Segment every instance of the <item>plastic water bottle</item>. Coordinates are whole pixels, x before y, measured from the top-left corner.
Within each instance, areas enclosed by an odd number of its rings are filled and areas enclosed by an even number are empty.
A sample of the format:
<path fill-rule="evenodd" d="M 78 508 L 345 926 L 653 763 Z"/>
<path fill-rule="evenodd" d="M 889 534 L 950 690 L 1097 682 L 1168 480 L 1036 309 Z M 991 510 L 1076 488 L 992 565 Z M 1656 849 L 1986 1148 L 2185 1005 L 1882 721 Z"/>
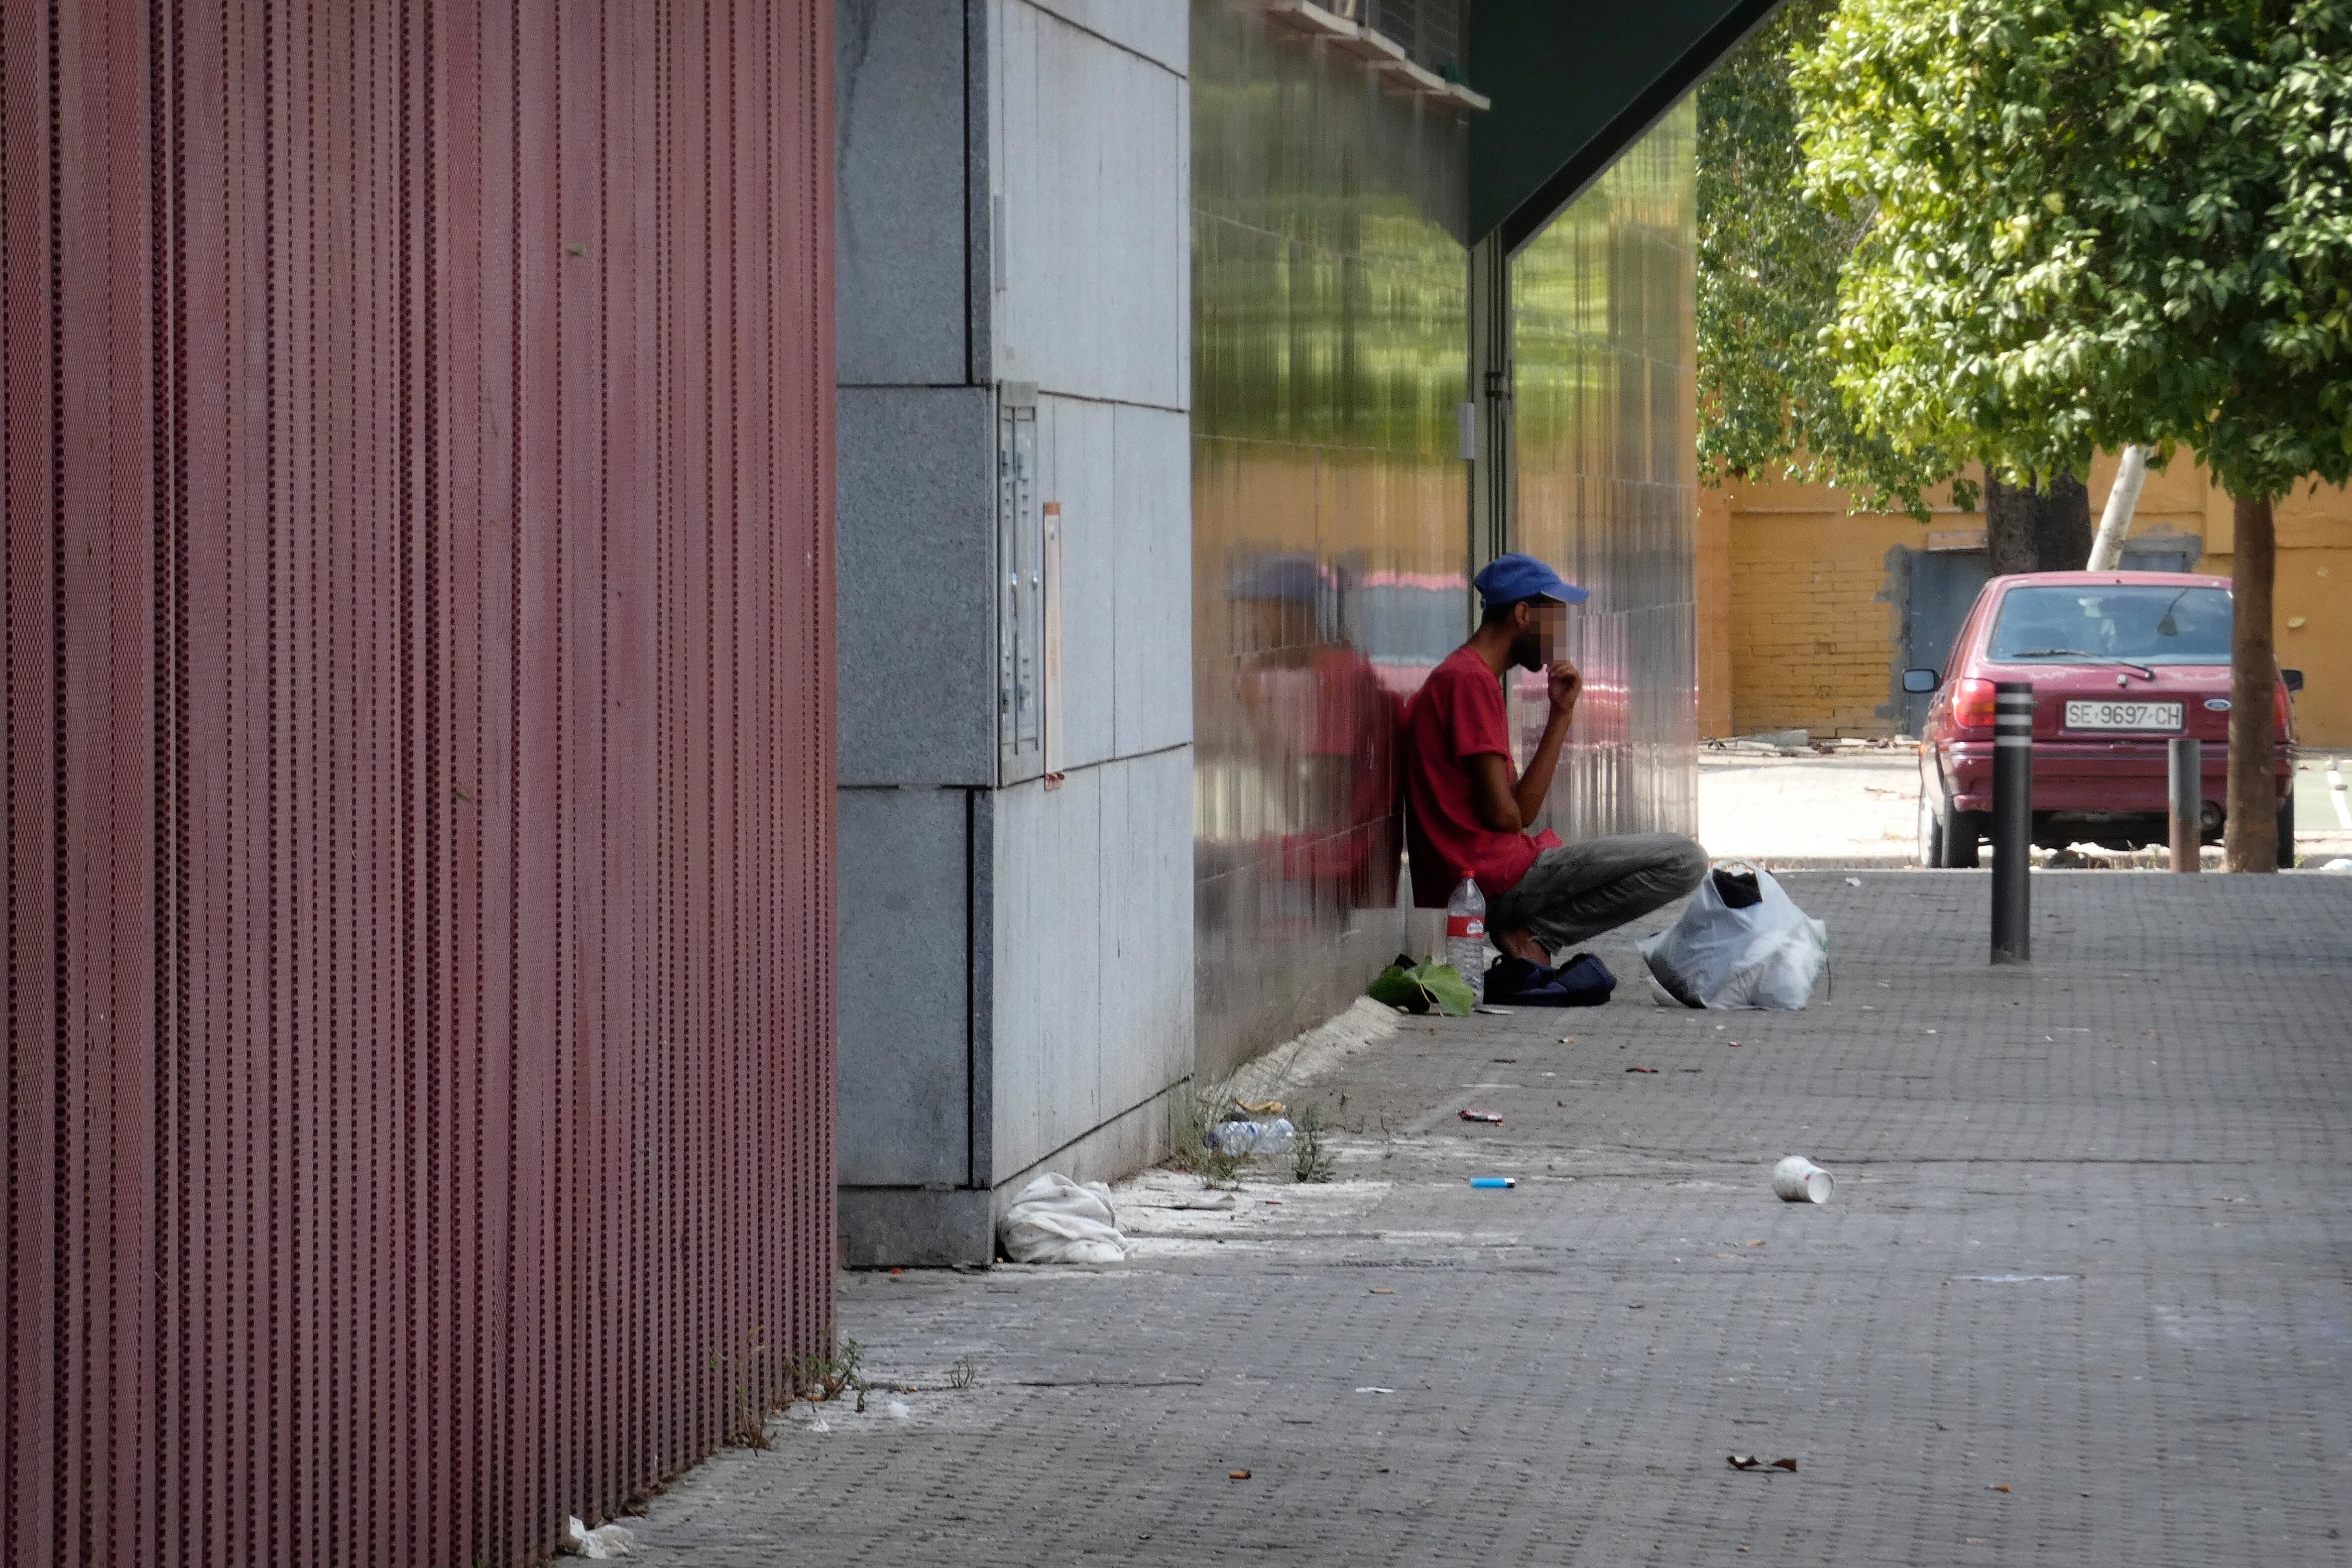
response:
<path fill-rule="evenodd" d="M 1280 1155 L 1293 1152 L 1296 1127 L 1286 1117 L 1269 1120 L 1236 1120 L 1221 1123 L 1208 1132 L 1204 1139 L 1206 1145 L 1231 1155 Z"/>
<path fill-rule="evenodd" d="M 1447 959 L 1471 988 L 1475 1002 L 1483 1002 L 1486 901 L 1474 878 L 1465 875 L 1452 895 L 1446 911 Z"/>

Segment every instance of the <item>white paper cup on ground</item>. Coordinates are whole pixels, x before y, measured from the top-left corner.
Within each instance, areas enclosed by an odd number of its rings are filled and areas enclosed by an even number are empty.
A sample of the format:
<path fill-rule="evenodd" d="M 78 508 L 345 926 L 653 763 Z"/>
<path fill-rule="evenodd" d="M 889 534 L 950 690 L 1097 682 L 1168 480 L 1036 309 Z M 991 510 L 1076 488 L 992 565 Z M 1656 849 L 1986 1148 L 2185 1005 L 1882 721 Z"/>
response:
<path fill-rule="evenodd" d="M 1827 1204 L 1834 1192 L 1834 1181 L 1832 1175 L 1804 1156 L 1792 1155 L 1780 1161 L 1772 1172 L 1771 1184 L 1776 1196 L 1788 1202 L 1811 1202 L 1817 1205 Z"/>

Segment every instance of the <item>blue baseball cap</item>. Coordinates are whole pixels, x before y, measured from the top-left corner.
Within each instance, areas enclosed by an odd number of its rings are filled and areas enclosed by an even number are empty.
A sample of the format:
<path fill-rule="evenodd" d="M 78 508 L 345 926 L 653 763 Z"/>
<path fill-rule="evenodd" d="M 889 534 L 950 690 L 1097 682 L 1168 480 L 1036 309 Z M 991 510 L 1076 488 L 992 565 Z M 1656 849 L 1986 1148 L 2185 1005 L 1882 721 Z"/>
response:
<path fill-rule="evenodd" d="M 1567 582 L 1549 566 L 1526 554 L 1513 553 L 1498 556 L 1477 574 L 1474 582 L 1487 607 L 1533 599 L 1548 599 L 1566 604 L 1581 602 L 1589 597 L 1588 591 Z"/>
<path fill-rule="evenodd" d="M 1247 558 L 1234 565 L 1228 580 L 1227 598 L 1265 600 L 1311 603 L 1318 599 L 1328 579 L 1318 559 L 1296 553 L 1263 553 Z"/>

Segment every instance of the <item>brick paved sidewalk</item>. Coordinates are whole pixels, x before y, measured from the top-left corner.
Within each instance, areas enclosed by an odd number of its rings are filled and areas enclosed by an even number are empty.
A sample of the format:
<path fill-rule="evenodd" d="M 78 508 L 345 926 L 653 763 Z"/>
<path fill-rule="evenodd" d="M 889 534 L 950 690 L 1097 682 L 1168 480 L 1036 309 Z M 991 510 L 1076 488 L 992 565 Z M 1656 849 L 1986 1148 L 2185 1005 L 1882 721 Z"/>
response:
<path fill-rule="evenodd" d="M 1308 1091 L 1347 1126 L 1339 1182 L 1317 1188 L 1254 1182 L 1233 1212 L 1170 1208 L 1199 1187 L 1163 1175 L 1129 1189 L 1122 1218 L 1150 1240 L 1125 1268 L 849 1276 L 841 1313 L 877 1375 L 911 1385 L 908 1418 L 797 1406 L 768 1452 L 730 1451 L 676 1483 L 638 1525 L 642 1561 L 661 1564 L 1126 1563 L 1840 1564 L 2352 1563 L 2352 879 L 2036 875 L 2036 966 L 1988 969 L 1982 873 L 1792 874 L 1790 891 L 1832 928 L 1835 996 L 1801 1015 L 1696 1014 L 1652 1007 L 1627 942 L 1601 949 L 1627 983 L 1606 1010 L 1410 1023 Z M 1807 1152 L 1840 1176 L 1832 1207 L 1784 1207 L 1764 1186 L 1772 1160 Z M 1731 1451 L 1798 1459 L 1797 1473 L 1734 1473 Z M 1471 1191 L 1467 1176 L 1516 1175 L 1516 1192 Z M 981 1381 L 959 1393 L 945 1375 L 968 1354 Z M 1505 1113 L 1500 1128 L 1459 1122 L 1471 1103 Z"/>

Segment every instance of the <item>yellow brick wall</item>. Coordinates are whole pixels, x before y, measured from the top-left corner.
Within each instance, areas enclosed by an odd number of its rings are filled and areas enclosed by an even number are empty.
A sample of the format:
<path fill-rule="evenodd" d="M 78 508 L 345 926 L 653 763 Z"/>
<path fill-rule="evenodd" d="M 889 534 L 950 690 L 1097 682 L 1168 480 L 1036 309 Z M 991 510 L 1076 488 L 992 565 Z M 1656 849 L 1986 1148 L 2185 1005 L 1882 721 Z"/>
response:
<path fill-rule="evenodd" d="M 1927 530 L 1906 517 L 1735 512 L 1731 528 L 1733 732 L 1802 727 L 1822 735 L 1891 734 L 1898 724 L 1890 690 L 1890 667 L 1900 654 L 1888 554 L 1898 546 L 1919 547 Z"/>
<path fill-rule="evenodd" d="M 2275 638 L 2281 664 L 2304 670 L 2307 686 L 2296 702 L 2297 733 L 2305 744 L 2318 747 L 2352 747 L 2352 499 L 2343 489 L 2322 489 L 2315 496 L 2306 488 L 2279 502 L 2273 510 L 2277 549 L 2274 582 Z M 2234 509 L 2221 491 L 2206 489 L 2206 553 L 2197 569 L 2227 576 L 2233 570 Z"/>
<path fill-rule="evenodd" d="M 2278 650 L 2281 664 L 2304 670 L 2307 687 L 2296 700 L 2297 735 L 2307 746 L 2352 748 L 2352 540 L 2346 543 L 2279 549 L 2275 583 Z M 2200 570 L 2229 571 L 2230 558 L 2210 558 Z M 2337 538 L 2351 530 L 2338 529 Z"/>
<path fill-rule="evenodd" d="M 1729 541 L 1729 497 L 1720 490 L 1702 490 L 1698 517 L 1695 604 L 1697 627 L 1697 716 L 1700 735 L 1712 737 L 1733 734 L 1732 660 L 1728 630 L 1732 601 Z"/>
<path fill-rule="evenodd" d="M 1711 619 L 1702 599 L 1699 642 L 1703 687 L 1711 653 L 1728 666 L 1729 714 L 1725 734 L 1802 727 L 1819 736 L 1886 736 L 1902 723 L 1894 688 L 1901 653 L 1896 550 L 1927 548 L 1931 533 L 1975 522 L 1942 505 L 1926 526 L 1901 516 L 1848 516 L 1845 492 L 1825 486 L 1739 481 L 1702 494 L 1699 578 L 1707 580 L 1710 537 L 1704 522 L 1711 507 L 1723 514 L 1718 552 L 1727 590 L 1727 614 Z"/>
<path fill-rule="evenodd" d="M 1889 736 L 1901 723 L 1893 687 L 1901 659 L 1897 549 L 1981 544 L 1982 515 L 1958 513 L 1939 495 L 1927 525 L 1899 516 L 1847 514 L 1845 492 L 1824 486 L 1738 481 L 1702 492 L 1698 536 L 1700 711 L 1702 735 L 1803 727 L 1819 735 Z M 2299 733 L 2313 747 L 2352 747 L 2352 495 L 2332 488 L 2279 503 L 2276 608 L 2281 664 L 2305 671 L 2306 690 L 2296 705 Z M 2195 570 L 2229 575 L 2232 540 L 2231 503 L 2184 455 L 2147 477 L 2130 536 L 2201 538 L 2206 551 Z M 2103 455 L 2088 482 L 2095 522 L 2105 503 L 2116 463 Z M 1715 691 L 1728 691 L 1727 706 L 1709 705 L 1710 672 Z"/>

